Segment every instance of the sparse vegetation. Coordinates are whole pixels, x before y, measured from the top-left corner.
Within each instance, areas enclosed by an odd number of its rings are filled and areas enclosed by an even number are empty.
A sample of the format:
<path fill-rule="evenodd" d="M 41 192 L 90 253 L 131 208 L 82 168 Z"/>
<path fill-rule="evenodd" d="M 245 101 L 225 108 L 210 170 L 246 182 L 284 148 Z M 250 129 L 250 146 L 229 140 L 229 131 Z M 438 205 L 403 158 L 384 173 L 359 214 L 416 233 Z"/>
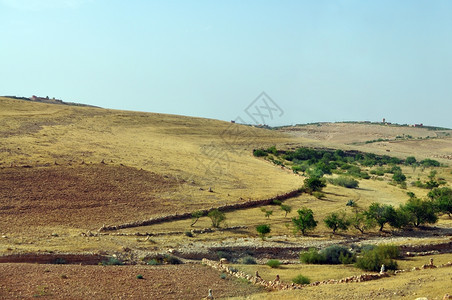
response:
<path fill-rule="evenodd" d="M 298 275 L 292 279 L 292 282 L 296 284 L 308 284 L 310 283 L 310 279 L 307 277 L 300 274 L 301 275 Z"/>
<path fill-rule="evenodd" d="M 336 234 L 336 230 L 347 230 L 350 225 L 350 222 L 346 216 L 345 212 L 333 212 L 329 214 L 328 214 L 323 220 L 326 226 L 334 231 L 332 232 Z"/>
<path fill-rule="evenodd" d="M 267 234 L 269 234 L 271 231 L 271 229 L 269 225 L 263 224 L 264 225 L 260 225 L 256 226 L 256 229 L 258 233 L 262 240 L 264 240 Z"/>
<path fill-rule="evenodd" d="M 279 260 L 275 259 L 271 259 L 269 260 L 268 260 L 266 264 L 271 268 L 279 268 L 281 264 L 281 262 Z"/>
<path fill-rule="evenodd" d="M 394 246 L 384 246 L 378 246 L 370 250 L 364 250 L 358 257 L 355 265 L 359 268 L 369 271 L 380 271 L 382 265 L 385 265 L 386 270 L 396 270 L 398 267 L 397 263 L 394 259 L 399 256 L 398 252 L 398 248 Z"/>
<path fill-rule="evenodd" d="M 356 188 L 359 186 L 359 182 L 356 180 L 347 176 L 340 176 L 337 178 L 333 178 L 329 179 L 329 182 L 335 185 L 342 186 L 348 188 Z"/>
<path fill-rule="evenodd" d="M 307 208 L 302 208 L 297 211 L 298 215 L 298 217 L 296 217 L 292 218 L 292 222 L 294 225 L 297 231 L 301 231 L 302 235 L 305 235 L 307 231 L 314 229 L 317 225 L 317 221 L 314 219 L 314 215 L 312 210 Z"/>
<path fill-rule="evenodd" d="M 208 213 L 208 217 L 211 219 L 212 223 L 212 227 L 216 228 L 220 227 L 220 224 L 226 220 L 226 218 L 225 214 L 217 209 L 213 210 Z"/>

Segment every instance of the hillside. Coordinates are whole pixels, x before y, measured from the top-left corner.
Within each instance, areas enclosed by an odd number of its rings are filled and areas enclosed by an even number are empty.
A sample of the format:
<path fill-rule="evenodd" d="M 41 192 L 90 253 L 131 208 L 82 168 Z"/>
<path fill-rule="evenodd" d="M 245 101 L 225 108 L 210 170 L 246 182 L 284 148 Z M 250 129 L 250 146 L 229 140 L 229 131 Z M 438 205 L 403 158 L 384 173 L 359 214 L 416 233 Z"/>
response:
<path fill-rule="evenodd" d="M 58 225 L 89 229 L 96 229 L 105 224 L 125 223 L 171 212 L 190 212 L 198 209 L 272 196 L 297 188 L 301 184 L 298 178 L 267 163 L 253 158 L 251 150 L 255 147 L 287 142 L 287 137 L 275 132 L 220 121 L 171 115 L 108 110 L 98 108 L 55 105 L 0 98 L 0 134 L 2 141 L 0 152 L 0 173 L 4 187 L 0 197 L 2 205 L 1 228 L 29 225 L 51 226 Z M 44 217 L 49 211 L 57 214 L 43 222 L 34 221 Z M 58 217 L 72 215 L 69 221 Z"/>
<path fill-rule="evenodd" d="M 75 297 L 101 299 L 116 296 L 135 298 L 153 297 L 199 299 L 212 285 L 218 297 L 249 296 L 253 299 L 279 299 L 330 298 L 333 294 L 345 298 L 403 298 L 418 294 L 441 298 L 447 291 L 451 268 L 422 270 L 414 275 L 403 273 L 365 283 L 334 285 L 311 286 L 298 290 L 266 293 L 270 290 L 201 265 L 201 259 L 227 257 L 233 263 L 232 268 L 252 275 L 258 270 L 264 280 L 272 280 L 277 275 L 287 284 L 298 274 L 308 275 L 313 280 L 339 280 L 347 276 L 358 276 L 364 272 L 353 265 L 327 265 L 299 264 L 298 253 L 312 247 L 321 249 L 334 244 L 358 248 L 366 244 L 395 244 L 419 255 L 434 254 L 435 260 L 445 265 L 451 256 L 452 219 L 445 214 L 439 216 L 438 222 L 422 227 L 393 228 L 386 224 L 385 229 L 371 228 L 362 233 L 353 228 L 333 234 L 323 221 L 332 212 L 344 212 L 350 217 L 356 210 L 348 205 L 350 200 L 363 210 L 375 203 L 399 207 L 408 201 L 407 191 L 425 199 L 429 190 L 414 182 L 426 182 L 433 172 L 446 188 L 451 186 L 452 130 L 353 123 L 323 123 L 270 130 L 215 120 L 163 114 L 112 110 L 93 107 L 50 104 L 0 97 L 0 298 L 48 296 L 59 298 Z M 322 158 L 336 159 L 335 149 L 345 150 L 338 161 L 322 160 L 334 167 L 333 173 L 325 173 L 326 186 L 320 194 L 297 191 Z M 418 164 L 407 165 L 400 159 L 396 166 L 406 175 L 405 186 L 394 182 L 391 163 L 366 165 L 353 155 L 371 153 L 400 158 L 415 156 Z M 311 209 L 319 222 L 317 228 L 306 236 L 295 231 L 292 221 L 301 207 Z M 233 205 L 244 204 L 225 210 L 226 221 L 218 228 L 212 228 L 212 221 L 206 216 L 191 220 L 191 212 Z M 407 270 L 427 262 L 427 256 L 403 257 L 397 261 Z M 301 147 L 315 148 L 306 150 L 318 155 L 319 159 L 292 159 L 289 155 Z M 331 184 L 340 175 L 355 178 L 360 187 L 352 188 Z M 256 227 L 262 224 L 271 225 L 271 235 L 264 239 L 257 234 Z M 287 264 L 274 270 L 265 264 L 269 259 L 280 259 Z M 292 208 L 286 214 L 272 197 L 285 194 L 280 200 Z M 441 167 L 423 166 L 420 160 L 429 158 L 441 162 Z M 105 284 L 92 284 L 92 276 L 103 276 Z M 30 262 L 63 265 L 30 267 Z M 127 263 L 122 267 L 94 266 L 98 263 L 106 265 Z M 30 283 L 18 279 L 27 270 Z M 247 257 L 258 263 L 249 265 L 240 262 Z M 171 277 L 156 281 L 151 279 L 170 273 Z M 162 221 L 148 224 L 147 220 L 160 217 Z M 256 148 L 264 152 L 265 156 L 253 155 Z M 381 284 L 395 287 L 382 292 Z M 200 280 L 191 280 L 192 276 L 205 276 Z M 138 280 L 138 271 L 145 279 Z M 173 264 L 187 263 L 179 266 L 167 266 Z M 423 284 L 430 279 L 434 284 Z"/>

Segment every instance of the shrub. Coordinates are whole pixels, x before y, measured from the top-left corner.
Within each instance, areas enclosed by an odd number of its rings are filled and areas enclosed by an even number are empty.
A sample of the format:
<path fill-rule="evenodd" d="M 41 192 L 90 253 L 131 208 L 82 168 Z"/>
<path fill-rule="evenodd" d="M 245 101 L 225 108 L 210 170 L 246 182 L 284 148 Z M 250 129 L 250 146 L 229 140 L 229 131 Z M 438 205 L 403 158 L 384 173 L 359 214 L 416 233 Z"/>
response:
<path fill-rule="evenodd" d="M 314 248 L 310 248 L 308 251 L 300 252 L 300 256 L 299 254 L 300 259 L 303 263 L 310 264 L 324 264 L 326 260 L 324 256 L 321 254 Z"/>
<path fill-rule="evenodd" d="M 66 264 L 66 263 L 65 259 L 61 258 L 57 258 L 51 263 L 56 264 Z"/>
<path fill-rule="evenodd" d="M 143 275 L 140 274 L 135 277 L 138 279 L 144 279 Z"/>
<path fill-rule="evenodd" d="M 302 275 L 298 275 L 292 279 L 292 282 L 295 284 L 308 284 L 310 283 L 310 279 L 309 278 Z"/>
<path fill-rule="evenodd" d="M 227 277 L 228 276 L 224 273 L 221 273 L 220 276 L 221 279 L 226 279 Z"/>
<path fill-rule="evenodd" d="M 281 264 L 282 263 L 278 260 L 274 259 L 269 259 L 271 260 L 268 260 L 266 264 L 270 267 L 273 268 L 278 268 Z"/>
<path fill-rule="evenodd" d="M 395 172 L 392 178 L 395 182 L 400 183 L 404 182 L 406 180 L 406 176 L 401 172 Z"/>
<path fill-rule="evenodd" d="M 212 227 L 217 228 L 220 226 L 220 225 L 226 218 L 225 214 L 217 209 L 216 209 L 214 210 L 213 210 L 208 213 L 208 217 L 211 219 L 212 223 Z"/>
<path fill-rule="evenodd" d="M 174 256 L 166 254 L 165 254 L 163 258 L 163 261 L 168 264 L 182 264 L 182 261 L 178 258 Z"/>
<path fill-rule="evenodd" d="M 217 255 L 219 259 L 224 258 L 228 260 L 230 260 L 232 257 L 230 253 L 225 251 L 219 251 L 218 250 Z"/>
<path fill-rule="evenodd" d="M 304 186 L 306 190 L 310 192 L 321 191 L 326 185 L 324 180 L 323 180 L 319 177 L 315 176 L 311 176 L 311 177 L 305 179 L 304 182 Z"/>
<path fill-rule="evenodd" d="M 280 208 L 285 212 L 285 217 L 287 217 L 287 214 L 291 212 L 292 211 L 292 207 L 291 206 L 282 204 Z"/>
<path fill-rule="evenodd" d="M 246 256 L 242 258 L 241 261 L 242 264 L 255 264 L 257 263 L 255 259 L 253 257 L 249 256 Z"/>
<path fill-rule="evenodd" d="M 156 259 L 154 258 L 150 260 L 146 263 L 149 265 L 158 265 L 162 264 Z"/>
<path fill-rule="evenodd" d="M 261 149 L 256 149 L 254 150 L 253 151 L 253 155 L 257 157 L 261 157 L 269 155 L 268 154 L 267 152 Z"/>
<path fill-rule="evenodd" d="M 193 233 L 190 231 L 186 231 L 184 232 L 185 236 L 189 237 L 193 237 Z"/>
<path fill-rule="evenodd" d="M 327 264 L 338 264 L 342 263 L 341 260 L 341 255 L 343 261 L 348 261 L 353 260 L 353 255 L 346 247 L 338 245 L 333 245 L 328 247 L 321 251 L 321 252 L 324 257 Z"/>
<path fill-rule="evenodd" d="M 397 262 L 388 257 L 383 254 L 385 253 L 378 250 L 378 247 L 372 250 L 366 251 L 359 257 L 357 259 L 355 266 L 361 269 L 369 271 L 379 271 L 383 263 L 387 270 L 396 270 L 398 266 L 397 267 Z"/>
<path fill-rule="evenodd" d="M 110 265 L 123 265 L 124 263 L 118 259 L 113 257 L 111 257 L 106 261 L 102 261 L 102 263 L 101 264 L 105 266 Z"/>
<path fill-rule="evenodd" d="M 256 226 L 256 229 L 259 234 L 260 238 L 261 237 L 263 241 L 264 240 L 266 235 L 271 232 L 271 230 L 270 225 L 262 224 L 264 225 L 260 225 Z"/>
<path fill-rule="evenodd" d="M 359 186 L 359 182 L 356 180 L 348 176 L 339 176 L 339 177 L 331 179 L 330 180 L 330 181 L 332 184 L 348 188 L 356 188 Z"/>
<path fill-rule="evenodd" d="M 199 219 L 200 218 L 205 215 L 204 211 L 196 211 L 194 212 L 193 212 L 191 216 L 192 218 L 192 222 L 190 226 L 194 226 Z"/>
<path fill-rule="evenodd" d="M 325 194 L 321 192 L 317 191 L 313 192 L 312 191 L 312 195 L 316 198 L 319 199 L 323 199 L 325 196 Z"/>

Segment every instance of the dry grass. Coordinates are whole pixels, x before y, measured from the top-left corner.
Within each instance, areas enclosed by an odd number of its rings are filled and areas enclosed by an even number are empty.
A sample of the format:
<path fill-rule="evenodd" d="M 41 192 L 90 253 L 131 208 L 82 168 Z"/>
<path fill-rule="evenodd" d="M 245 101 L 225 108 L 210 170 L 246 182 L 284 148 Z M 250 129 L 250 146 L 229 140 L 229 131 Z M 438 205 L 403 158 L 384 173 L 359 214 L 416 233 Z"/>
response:
<path fill-rule="evenodd" d="M 252 300 L 275 299 L 358 299 L 415 299 L 419 297 L 425 297 L 429 299 L 441 299 L 447 293 L 451 294 L 452 290 L 451 286 L 452 280 L 452 268 L 429 269 L 404 273 L 377 280 L 359 283 L 327 285 L 312 287 L 308 287 L 295 291 L 284 291 L 253 295 L 246 298 Z M 228 298 L 231 299 L 244 299 L 242 298 Z"/>
<path fill-rule="evenodd" d="M 428 191 L 410 186 L 405 189 L 390 184 L 390 174 L 379 179 L 361 180 L 359 189 L 349 189 L 329 185 L 325 190 L 326 197 L 320 200 L 306 194 L 287 200 L 285 204 L 292 206 L 292 211 L 286 218 L 278 206 L 266 206 L 267 210 L 275 210 L 268 220 L 259 208 L 253 208 L 227 212 L 227 226 L 248 226 L 248 229 L 232 232 L 220 232 L 198 235 L 189 239 L 184 234 L 155 237 L 149 241 L 131 236 L 116 236 L 82 237 L 79 232 L 97 228 L 104 223 L 116 224 L 176 212 L 181 213 L 254 199 L 268 198 L 302 186 L 303 178 L 252 155 L 252 149 L 275 145 L 279 148 L 290 148 L 309 145 L 321 147 L 353 149 L 401 157 L 434 158 L 444 163 L 451 161 L 435 157 L 452 153 L 452 137 L 354 145 L 349 144 L 379 138 L 387 138 L 404 133 L 423 138 L 434 133 L 425 129 L 343 124 L 303 127 L 309 130 L 288 133 L 261 129 L 221 121 L 170 115 L 109 110 L 96 108 L 53 105 L 0 98 L 0 174 L 3 185 L 0 195 L 0 233 L 8 237 L 0 239 L 0 253 L 51 251 L 73 252 L 100 251 L 115 252 L 127 248 L 149 251 L 163 251 L 196 242 L 213 243 L 240 238 L 257 238 L 255 226 L 259 224 L 271 224 L 271 237 L 266 241 L 254 240 L 264 246 L 273 243 L 301 245 L 305 242 L 362 236 L 354 231 L 333 236 L 321 220 L 332 211 L 351 210 L 345 205 L 350 198 L 366 209 L 373 201 L 398 206 L 408 199 L 406 192 L 411 191 L 424 198 Z M 325 299 L 342 297 L 346 299 L 386 298 L 414 297 L 414 293 L 431 297 L 442 297 L 450 283 L 450 269 L 420 271 L 367 283 L 307 288 L 300 291 L 257 295 L 252 299 Z M 344 277 L 361 272 L 351 267 L 294 265 L 275 270 L 264 266 L 240 266 L 254 272 L 255 268 L 262 268 L 261 275 L 270 280 L 278 273 L 285 282 L 300 273 L 314 280 Z M 319 224 L 316 230 L 306 237 L 293 234 L 290 220 L 301 207 L 312 208 Z M 191 219 L 124 230 L 120 232 L 149 232 L 153 233 L 191 230 Z M 402 167 L 409 183 L 418 179 L 425 181 L 430 169 Z M 406 238 L 410 244 L 442 242 L 448 237 L 430 237 L 422 240 Z M 452 168 L 440 168 L 438 176 L 452 182 Z M 197 229 L 210 227 L 210 220 L 204 216 L 193 228 Z M 452 220 L 443 216 L 438 223 L 450 227 Z M 399 262 L 407 265 L 421 263 L 416 259 Z M 362 237 L 371 238 L 379 234 L 374 230 Z M 96 172 L 86 173 L 86 168 L 94 168 Z"/>

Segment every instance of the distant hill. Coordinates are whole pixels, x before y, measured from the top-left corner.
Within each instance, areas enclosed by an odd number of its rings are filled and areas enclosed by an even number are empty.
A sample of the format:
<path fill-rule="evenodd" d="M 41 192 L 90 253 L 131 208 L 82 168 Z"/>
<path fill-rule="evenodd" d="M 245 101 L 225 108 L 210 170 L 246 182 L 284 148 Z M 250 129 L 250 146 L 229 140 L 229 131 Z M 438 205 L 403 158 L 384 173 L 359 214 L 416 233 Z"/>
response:
<path fill-rule="evenodd" d="M 66 105 L 76 106 L 93 107 L 99 108 L 99 107 L 91 105 L 73 102 L 68 102 L 58 99 L 46 97 L 40 97 L 33 95 L 33 96 L 29 98 L 25 97 L 9 96 L 0 96 L 1 97 L 13 99 L 18 100 L 30 101 L 34 102 L 51 104 Z"/>

